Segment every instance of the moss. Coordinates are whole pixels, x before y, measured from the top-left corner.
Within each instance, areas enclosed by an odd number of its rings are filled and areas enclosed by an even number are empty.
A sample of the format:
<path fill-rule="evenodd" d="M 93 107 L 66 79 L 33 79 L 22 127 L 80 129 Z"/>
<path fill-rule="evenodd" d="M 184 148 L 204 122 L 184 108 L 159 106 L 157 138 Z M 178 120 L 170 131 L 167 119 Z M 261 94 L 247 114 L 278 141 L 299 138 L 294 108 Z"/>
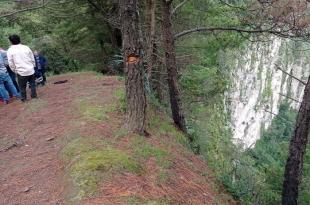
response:
<path fill-rule="evenodd" d="M 116 149 L 112 148 L 106 148 L 101 150 L 95 150 L 87 152 L 81 154 L 78 161 L 74 163 L 70 170 L 70 175 L 73 181 L 75 186 L 77 186 L 79 191 L 75 194 L 74 200 L 79 200 L 87 196 L 91 196 L 95 194 L 97 190 L 98 183 L 102 177 L 107 176 L 116 172 L 120 172 L 127 171 L 138 174 L 141 173 L 142 169 L 138 162 L 128 156 L 128 154 Z"/>
<path fill-rule="evenodd" d="M 63 158 L 71 165 L 68 169 L 68 173 L 72 182 L 74 193 L 72 193 L 69 200 L 72 201 L 76 201 L 95 195 L 97 192 L 99 182 L 117 173 L 130 172 L 137 174 L 142 173 L 142 168 L 137 160 L 133 159 L 128 153 L 110 146 L 104 141 L 99 139 L 78 137 L 67 144 L 61 152 Z"/>
<path fill-rule="evenodd" d="M 75 164 L 76 165 L 72 167 L 73 172 L 96 171 L 94 170 L 108 171 L 113 169 L 114 170 L 126 170 L 138 174 L 141 170 L 141 168 L 139 164 L 134 160 L 126 153 L 120 150 L 113 148 L 109 147 L 102 150 L 97 150 L 88 152 L 81 155 L 79 162 Z"/>
<path fill-rule="evenodd" d="M 68 160 L 72 159 L 73 157 L 77 156 L 82 153 L 87 152 L 92 150 L 92 145 L 89 140 L 89 139 L 81 137 L 78 137 L 74 139 L 69 143 L 65 146 L 61 152 L 61 155 L 63 159 Z"/>

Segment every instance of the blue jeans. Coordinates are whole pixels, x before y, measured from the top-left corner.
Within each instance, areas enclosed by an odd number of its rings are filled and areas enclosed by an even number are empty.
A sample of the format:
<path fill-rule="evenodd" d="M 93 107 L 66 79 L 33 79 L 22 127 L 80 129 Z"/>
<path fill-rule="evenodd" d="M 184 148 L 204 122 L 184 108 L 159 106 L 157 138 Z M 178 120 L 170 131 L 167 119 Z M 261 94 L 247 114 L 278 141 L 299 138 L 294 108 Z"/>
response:
<path fill-rule="evenodd" d="M 17 97 L 19 98 L 20 96 L 16 89 L 16 88 L 11 79 L 8 73 L 0 73 L 0 94 L 2 98 L 4 101 L 8 101 L 9 99 L 9 94 L 6 89 L 4 85 L 6 82 L 7 88 L 8 88 L 10 93 L 15 97 Z"/>

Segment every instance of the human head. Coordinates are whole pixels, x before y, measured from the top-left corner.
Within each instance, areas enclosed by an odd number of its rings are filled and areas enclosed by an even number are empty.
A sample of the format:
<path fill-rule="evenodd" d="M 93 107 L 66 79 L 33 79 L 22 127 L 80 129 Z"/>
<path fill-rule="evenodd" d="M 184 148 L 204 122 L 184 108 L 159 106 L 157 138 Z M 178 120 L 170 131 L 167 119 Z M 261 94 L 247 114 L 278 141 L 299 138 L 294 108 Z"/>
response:
<path fill-rule="evenodd" d="M 21 43 L 20 38 L 19 36 L 14 34 L 14 35 L 9 36 L 9 39 L 12 45 L 17 45 Z"/>
<path fill-rule="evenodd" d="M 1 46 L 0 48 L 0 52 L 5 51 Z"/>
<path fill-rule="evenodd" d="M 39 55 L 39 52 L 36 50 L 34 50 L 33 54 L 34 52 L 34 55 Z"/>

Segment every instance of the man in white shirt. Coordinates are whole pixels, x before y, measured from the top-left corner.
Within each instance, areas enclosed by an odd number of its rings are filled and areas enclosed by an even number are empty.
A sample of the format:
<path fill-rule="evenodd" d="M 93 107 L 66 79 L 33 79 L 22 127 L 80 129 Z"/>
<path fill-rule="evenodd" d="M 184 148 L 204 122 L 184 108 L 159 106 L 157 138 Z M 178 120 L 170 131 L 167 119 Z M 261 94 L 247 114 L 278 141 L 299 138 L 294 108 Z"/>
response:
<path fill-rule="evenodd" d="M 29 47 L 21 44 L 20 37 L 17 35 L 10 35 L 9 39 L 11 43 L 12 44 L 10 48 L 8 49 L 7 54 L 9 65 L 13 72 L 17 74 L 18 83 L 21 95 L 21 99 L 24 103 L 27 99 L 27 95 L 26 92 L 27 82 L 29 82 L 31 89 L 31 97 L 33 98 L 37 98 L 35 79 L 34 73 L 35 61 L 33 53 Z"/>

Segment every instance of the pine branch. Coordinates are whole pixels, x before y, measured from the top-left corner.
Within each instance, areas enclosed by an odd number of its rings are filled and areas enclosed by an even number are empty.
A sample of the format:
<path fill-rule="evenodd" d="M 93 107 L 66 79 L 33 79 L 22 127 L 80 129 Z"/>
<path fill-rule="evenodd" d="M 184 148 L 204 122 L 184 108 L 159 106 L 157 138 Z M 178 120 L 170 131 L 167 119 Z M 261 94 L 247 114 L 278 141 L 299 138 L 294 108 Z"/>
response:
<path fill-rule="evenodd" d="M 0 18 L 4 18 L 12 16 L 17 14 L 26 12 L 40 9 L 45 7 L 49 2 L 50 1 L 47 1 L 43 0 L 41 5 L 40 6 L 32 7 L 27 8 L 14 11 L 10 13 L 2 15 L 0 15 Z"/>
<path fill-rule="evenodd" d="M 241 34 L 245 33 L 252 34 L 272 34 L 280 37 L 287 38 L 308 38 L 310 35 L 310 33 L 306 33 L 302 35 L 297 34 L 295 25 L 291 27 L 284 30 L 279 29 L 277 24 L 275 24 L 270 27 L 265 29 L 257 28 L 259 29 L 247 29 L 235 27 L 230 27 L 232 28 L 226 27 L 198 27 L 186 30 L 181 32 L 174 35 L 174 39 L 176 40 L 181 37 L 195 33 L 202 32 L 217 32 L 215 31 L 222 32 L 236 32 Z"/>
<path fill-rule="evenodd" d="M 298 103 L 302 103 L 300 101 L 289 96 L 285 95 L 281 93 L 278 94 L 280 95 L 294 101 Z"/>
<path fill-rule="evenodd" d="M 306 83 L 300 79 L 289 73 L 282 69 L 279 65 L 275 64 L 276 68 L 284 73 L 289 76 L 301 83 L 301 84 L 306 85 Z"/>
<path fill-rule="evenodd" d="M 174 8 L 171 13 L 172 16 L 182 7 L 190 0 L 184 0 Z"/>

